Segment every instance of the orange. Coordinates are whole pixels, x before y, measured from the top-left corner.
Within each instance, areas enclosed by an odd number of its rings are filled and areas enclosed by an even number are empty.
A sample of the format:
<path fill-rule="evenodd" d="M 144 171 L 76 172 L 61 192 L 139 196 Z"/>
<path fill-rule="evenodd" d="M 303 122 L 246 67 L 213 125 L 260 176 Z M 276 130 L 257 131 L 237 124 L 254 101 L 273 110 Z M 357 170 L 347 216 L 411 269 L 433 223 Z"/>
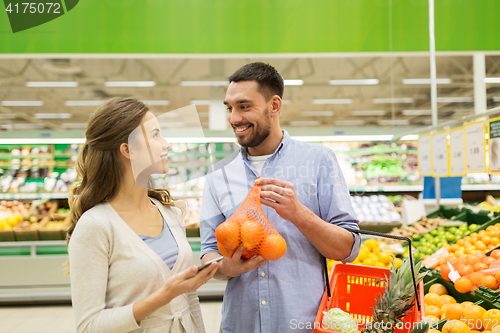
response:
<path fill-rule="evenodd" d="M 437 323 L 439 320 L 439 318 L 433 315 L 427 315 L 427 313 L 426 311 L 426 315 L 425 317 L 427 320 L 431 325 L 432 327 L 432 324 Z M 427 309 L 425 310 L 427 311 Z"/>
<path fill-rule="evenodd" d="M 487 235 L 485 237 L 484 235 L 481 239 L 481 240 L 485 245 L 489 245 L 491 241 L 491 237 Z"/>
<path fill-rule="evenodd" d="M 425 312 L 426 316 L 432 316 L 436 317 L 437 320 L 439 316 L 440 318 L 440 308 L 434 305 L 426 305 L 425 308 Z"/>
<path fill-rule="evenodd" d="M 442 333 L 470 333 L 471 329 L 467 326 L 465 322 L 458 320 L 448 320 L 444 325 L 442 329 Z"/>
<path fill-rule="evenodd" d="M 258 254 L 254 253 L 256 252 L 250 251 L 247 249 L 246 248 L 241 256 L 241 258 L 246 259 L 250 259 L 256 256 Z"/>
<path fill-rule="evenodd" d="M 455 299 L 451 296 L 447 295 L 442 295 L 441 297 L 440 295 L 435 304 L 435 305 L 439 307 L 440 309 L 443 305 L 451 303 L 452 304 L 457 303 Z"/>
<path fill-rule="evenodd" d="M 239 246 L 240 236 L 240 232 L 238 224 L 234 222 L 230 221 L 226 221 L 218 226 L 215 231 L 215 236 L 218 242 L 224 247 L 229 250 L 235 250 Z"/>
<path fill-rule="evenodd" d="M 260 223 L 252 219 L 253 220 L 248 220 L 241 225 L 241 243 L 246 249 L 251 250 L 257 247 L 261 242 L 265 232 L 264 226 Z"/>
<path fill-rule="evenodd" d="M 435 293 L 439 295 L 447 295 L 448 293 L 448 292 L 445 286 L 441 284 L 437 283 L 436 283 L 432 285 L 431 286 L 429 289 L 429 293 Z"/>
<path fill-rule="evenodd" d="M 463 277 L 466 276 L 474 272 L 474 270 L 473 266 L 469 265 L 464 265 L 458 268 L 458 272 L 462 278 Z"/>
<path fill-rule="evenodd" d="M 462 311 L 464 308 L 465 307 L 461 304 L 452 304 L 448 306 L 445 313 L 447 319 L 452 320 L 456 319 L 459 320 L 461 319 Z"/>
<path fill-rule="evenodd" d="M 490 257 L 497 258 L 495 259 L 500 259 L 500 249 L 495 249 L 497 250 L 493 250 L 490 254 Z"/>
<path fill-rule="evenodd" d="M 484 241 L 477 241 L 474 245 L 477 250 L 481 251 L 485 251 L 487 248 L 487 244 L 484 243 Z M 486 235 L 485 237 L 487 237 Z"/>
<path fill-rule="evenodd" d="M 280 235 L 276 234 L 268 234 L 263 240 L 260 247 L 260 253 L 265 259 L 270 260 L 276 260 L 280 258 L 285 254 L 287 246 L 285 240 Z"/>
<path fill-rule="evenodd" d="M 495 247 L 496 249 L 496 246 L 492 244 L 489 244 L 487 247 L 486 251 L 489 251 L 494 249 Z"/>
<path fill-rule="evenodd" d="M 440 311 L 441 319 L 444 316 L 446 311 L 447 307 L 451 305 L 453 303 L 449 303 L 445 304 L 441 307 Z"/>
<path fill-rule="evenodd" d="M 231 258 L 233 255 L 235 251 L 236 250 L 230 250 L 226 248 L 219 243 L 217 243 L 217 246 L 219 251 L 222 256 Z"/>
<path fill-rule="evenodd" d="M 482 253 L 476 253 L 472 255 L 477 258 L 478 258 L 478 262 L 482 262 L 482 260 L 483 260 L 487 257 L 486 254 Z"/>
<path fill-rule="evenodd" d="M 451 280 L 448 275 L 450 273 L 450 269 L 446 263 L 442 265 L 441 265 L 440 269 L 440 273 L 442 278 L 447 281 L 451 281 Z"/>
<path fill-rule="evenodd" d="M 500 284 L 500 269 L 498 272 L 497 270 L 495 277 L 497 279 L 497 283 L 498 281 Z"/>
<path fill-rule="evenodd" d="M 484 230 L 482 230 L 478 232 L 478 236 L 483 237 L 487 232 Z"/>
<path fill-rule="evenodd" d="M 479 286 L 480 284 L 481 279 L 484 277 L 484 274 L 479 272 L 474 272 L 468 277 L 471 282 L 473 286 Z"/>
<path fill-rule="evenodd" d="M 484 314 L 486 311 L 483 307 L 476 305 L 472 304 L 474 305 L 470 305 L 462 310 L 462 320 L 465 320 L 469 327 L 469 328 L 477 330 L 482 330 L 482 318 Z"/>
<path fill-rule="evenodd" d="M 464 277 L 460 277 L 460 278 L 456 280 L 454 285 L 456 290 L 460 293 L 467 293 L 471 291 L 472 285 L 471 281 L 468 278 Z"/>
<path fill-rule="evenodd" d="M 436 329 L 429 329 L 427 333 L 440 333 L 442 332 Z"/>
<path fill-rule="evenodd" d="M 500 245 L 500 238 L 497 236 L 492 236 L 490 240 L 490 245 L 492 245 L 496 247 L 499 245 Z"/>
<path fill-rule="evenodd" d="M 495 227 L 493 226 L 488 226 L 486 229 L 486 231 L 494 231 L 495 229 Z"/>
<path fill-rule="evenodd" d="M 498 283 L 495 277 L 494 277 L 490 275 L 486 275 L 480 280 L 480 284 L 478 285 L 494 290 L 498 288 Z"/>
<path fill-rule="evenodd" d="M 500 310 L 496 309 L 492 309 L 487 311 L 483 314 L 482 320 L 484 329 L 486 330 L 490 330 L 494 328 L 495 326 L 500 325 Z"/>
<path fill-rule="evenodd" d="M 474 265 L 474 271 L 476 272 L 481 271 L 487 269 L 488 269 L 488 265 L 484 263 L 480 262 Z"/>
<path fill-rule="evenodd" d="M 457 258 L 461 257 L 465 255 L 465 251 L 464 248 L 460 248 L 459 250 L 455 251 L 455 255 Z"/>
<path fill-rule="evenodd" d="M 473 305 L 474 303 L 469 301 L 466 301 L 461 303 L 464 307 L 464 309 L 470 305 Z"/>
<path fill-rule="evenodd" d="M 495 258 L 490 256 L 490 257 L 485 258 L 483 261 L 483 263 L 487 264 L 488 266 L 492 266 L 490 265 L 498 263 L 498 260 Z"/>
<path fill-rule="evenodd" d="M 491 331 L 484 331 L 484 332 L 499 333 L 500 333 L 500 325 L 495 326 Z"/>
<path fill-rule="evenodd" d="M 449 250 L 453 252 L 457 250 L 459 247 L 457 244 L 452 244 L 450 245 L 449 246 Z"/>
<path fill-rule="evenodd" d="M 476 247 L 472 245 L 468 246 L 466 246 L 465 249 L 464 253 L 467 254 L 471 254 L 475 253 L 476 249 Z"/>
<path fill-rule="evenodd" d="M 435 293 L 429 293 L 424 296 L 424 303 L 427 305 L 438 305 L 436 304 L 438 300 L 438 299 L 442 296 Z"/>
<path fill-rule="evenodd" d="M 476 256 L 471 254 L 472 255 L 468 255 L 464 258 L 466 258 L 466 264 L 468 265 L 470 265 L 475 266 L 473 265 L 480 261 L 479 260 Z"/>

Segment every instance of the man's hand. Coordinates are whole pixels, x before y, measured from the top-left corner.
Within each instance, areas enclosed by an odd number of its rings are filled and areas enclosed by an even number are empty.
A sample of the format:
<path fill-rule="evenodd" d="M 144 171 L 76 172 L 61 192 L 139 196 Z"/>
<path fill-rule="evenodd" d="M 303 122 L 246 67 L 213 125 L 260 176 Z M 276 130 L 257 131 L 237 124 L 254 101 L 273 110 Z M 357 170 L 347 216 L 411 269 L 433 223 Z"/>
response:
<path fill-rule="evenodd" d="M 281 217 L 294 223 L 294 220 L 304 214 L 307 208 L 298 201 L 293 184 L 289 182 L 272 178 L 260 178 L 255 181 L 256 184 L 262 185 L 261 194 L 261 203 L 274 209 Z"/>
<path fill-rule="evenodd" d="M 258 256 L 248 260 L 242 259 L 241 257 L 245 249 L 240 246 L 235 252 L 231 258 L 226 257 L 220 262 L 218 271 L 215 276 L 215 278 L 223 280 L 227 280 L 233 277 L 237 277 L 244 273 L 248 272 L 263 265 L 268 261 L 261 256 Z M 203 263 L 221 255 L 217 253 L 211 252 L 203 256 Z"/>

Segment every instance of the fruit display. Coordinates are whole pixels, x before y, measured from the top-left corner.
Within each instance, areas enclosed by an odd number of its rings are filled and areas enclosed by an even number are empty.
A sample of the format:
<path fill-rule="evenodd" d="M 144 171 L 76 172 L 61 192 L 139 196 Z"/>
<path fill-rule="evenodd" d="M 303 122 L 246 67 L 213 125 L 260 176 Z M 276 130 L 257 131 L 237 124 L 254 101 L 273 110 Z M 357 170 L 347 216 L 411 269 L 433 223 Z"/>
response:
<path fill-rule="evenodd" d="M 396 258 L 392 252 L 388 252 L 382 251 L 380 245 L 383 244 L 373 238 L 367 240 L 361 245 L 359 254 L 353 263 L 354 264 L 370 266 L 389 268 L 392 266 L 392 260 L 394 257 L 396 268 L 400 268 L 402 261 L 400 258 Z"/>
<path fill-rule="evenodd" d="M 448 220 L 440 218 L 428 218 L 423 216 L 420 221 L 415 222 L 408 226 L 404 226 L 399 228 L 394 228 L 389 234 L 391 235 L 412 238 L 413 241 L 417 241 L 420 240 L 420 235 L 428 232 L 438 227 L 440 223 L 448 221 Z M 403 243 L 404 241 L 389 239 L 383 241 L 389 244 L 396 243 Z"/>
<path fill-rule="evenodd" d="M 500 250 L 497 249 L 492 251 L 489 256 L 479 252 L 450 260 L 442 263 L 440 267 L 440 276 L 447 281 L 451 281 L 454 280 L 454 286 L 457 291 L 461 293 L 468 293 L 482 286 L 493 290 L 497 290 L 500 282 Z M 452 270 L 458 272 L 459 275 L 455 275 L 451 274 Z"/>
<path fill-rule="evenodd" d="M 383 195 L 373 195 L 369 196 L 352 196 L 351 201 L 354 212 L 360 223 L 361 222 L 401 222 L 401 216 L 398 212 L 394 211 L 394 207 L 388 197 Z"/>
<path fill-rule="evenodd" d="M 24 219 L 29 219 L 30 216 L 29 205 L 23 203 L 18 201 L 0 201 L 0 230 L 11 230 Z"/>
<path fill-rule="evenodd" d="M 469 209 L 475 212 L 478 212 L 484 210 L 491 212 L 500 212 L 500 201 L 497 201 L 493 196 L 489 195 L 487 195 L 484 201 L 477 204 L 464 204 L 459 207 L 461 207 Z"/>
<path fill-rule="evenodd" d="M 473 224 L 469 225 L 467 223 L 463 223 L 457 227 L 445 227 L 441 226 L 423 235 L 414 235 L 412 245 L 416 250 L 414 253 L 414 257 L 419 258 L 433 253 L 442 248 L 446 248 L 451 253 L 453 253 L 452 257 L 465 254 L 469 254 L 473 249 L 469 247 L 465 249 L 465 243 L 460 238 L 471 231 L 477 229 L 478 225 Z M 454 244 L 448 245 L 453 242 L 457 242 Z M 458 253 L 454 254 L 457 249 Z"/>
<path fill-rule="evenodd" d="M 268 260 L 276 260 L 282 257 L 286 251 L 286 243 L 282 236 L 276 231 L 267 218 L 262 210 L 260 202 L 260 194 L 262 185 L 254 184 L 245 200 L 232 216 L 216 228 L 215 235 L 219 251 L 223 256 L 231 257 L 239 246 L 243 246 L 245 250 L 241 258 L 249 259 L 255 256 L 260 255 Z"/>

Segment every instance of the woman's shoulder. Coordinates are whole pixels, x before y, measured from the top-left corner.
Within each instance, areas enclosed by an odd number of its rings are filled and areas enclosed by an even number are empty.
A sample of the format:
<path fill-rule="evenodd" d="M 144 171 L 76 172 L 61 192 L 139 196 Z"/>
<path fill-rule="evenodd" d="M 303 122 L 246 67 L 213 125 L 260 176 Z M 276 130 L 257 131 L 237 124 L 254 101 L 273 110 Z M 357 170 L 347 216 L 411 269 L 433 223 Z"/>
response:
<path fill-rule="evenodd" d="M 98 230 L 102 231 L 109 230 L 111 226 L 111 220 L 109 217 L 109 210 L 106 203 L 101 203 L 84 212 L 78 220 L 77 224 L 75 228 L 75 233 L 79 229 L 82 231 L 94 230 Z"/>

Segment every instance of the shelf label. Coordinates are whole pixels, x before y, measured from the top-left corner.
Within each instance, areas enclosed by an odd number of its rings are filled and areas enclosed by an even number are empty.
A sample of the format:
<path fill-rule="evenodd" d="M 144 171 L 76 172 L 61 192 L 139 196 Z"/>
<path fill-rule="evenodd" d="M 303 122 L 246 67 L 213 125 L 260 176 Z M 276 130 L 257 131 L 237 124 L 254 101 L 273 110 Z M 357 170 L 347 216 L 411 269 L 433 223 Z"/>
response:
<path fill-rule="evenodd" d="M 431 147 L 431 135 L 419 135 L 418 144 L 418 161 L 419 171 L 421 176 L 432 176 L 432 170 Z"/>
<path fill-rule="evenodd" d="M 465 176 L 465 155 L 464 153 L 465 149 L 464 128 L 460 127 L 450 131 L 450 167 L 449 176 Z"/>
<path fill-rule="evenodd" d="M 489 119 L 488 123 L 489 151 L 489 173 L 494 174 L 500 174 L 500 117 L 496 117 L 498 118 Z"/>
<path fill-rule="evenodd" d="M 465 139 L 466 171 L 468 173 L 486 173 L 485 148 L 485 121 L 476 121 L 464 125 L 465 131 Z"/>
<path fill-rule="evenodd" d="M 431 135 L 432 149 L 432 176 L 441 176 L 445 177 L 448 176 L 449 167 L 448 154 L 448 148 L 447 137 L 448 133 L 447 131 L 436 133 Z"/>

